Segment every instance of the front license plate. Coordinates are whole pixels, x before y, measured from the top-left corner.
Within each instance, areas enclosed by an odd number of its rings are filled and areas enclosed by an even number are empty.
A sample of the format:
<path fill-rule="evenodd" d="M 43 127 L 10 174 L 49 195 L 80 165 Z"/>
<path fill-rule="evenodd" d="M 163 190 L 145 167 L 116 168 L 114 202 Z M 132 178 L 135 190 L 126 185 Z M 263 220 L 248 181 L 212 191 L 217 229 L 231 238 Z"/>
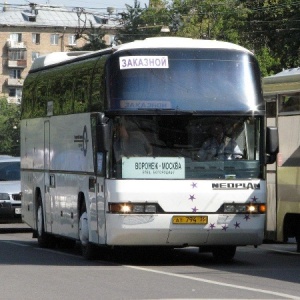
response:
<path fill-rule="evenodd" d="M 208 216 L 173 216 L 172 220 L 173 224 L 207 224 L 208 222 Z"/>

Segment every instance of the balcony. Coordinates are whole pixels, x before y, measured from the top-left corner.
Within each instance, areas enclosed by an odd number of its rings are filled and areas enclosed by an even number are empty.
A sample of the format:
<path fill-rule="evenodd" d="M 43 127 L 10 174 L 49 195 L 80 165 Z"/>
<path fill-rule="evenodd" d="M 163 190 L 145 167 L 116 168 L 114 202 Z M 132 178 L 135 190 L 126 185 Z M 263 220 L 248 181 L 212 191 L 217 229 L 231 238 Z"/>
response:
<path fill-rule="evenodd" d="M 24 82 L 24 79 L 12 78 L 8 78 L 7 81 L 7 86 L 12 87 L 22 87 Z"/>
<path fill-rule="evenodd" d="M 19 42 L 12 40 L 7 40 L 7 47 L 11 49 L 26 49 L 26 47 L 24 43 L 25 42 Z"/>
<path fill-rule="evenodd" d="M 10 60 L 9 58 L 8 63 L 8 67 L 13 68 L 26 68 L 27 66 L 27 61 L 26 59 L 20 60 Z"/>
<path fill-rule="evenodd" d="M 7 99 L 8 103 L 20 104 L 21 102 L 21 97 L 15 97 L 17 96 L 13 97 L 8 97 Z"/>

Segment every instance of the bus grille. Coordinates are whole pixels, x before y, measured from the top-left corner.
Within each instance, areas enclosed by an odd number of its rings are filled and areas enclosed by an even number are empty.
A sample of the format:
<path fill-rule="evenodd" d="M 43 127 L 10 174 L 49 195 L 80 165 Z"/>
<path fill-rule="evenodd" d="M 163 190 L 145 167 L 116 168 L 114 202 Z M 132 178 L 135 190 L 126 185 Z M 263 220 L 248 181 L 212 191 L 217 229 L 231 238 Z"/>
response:
<path fill-rule="evenodd" d="M 17 194 L 12 194 L 13 201 L 14 200 L 21 200 L 21 194 L 19 193 Z"/>

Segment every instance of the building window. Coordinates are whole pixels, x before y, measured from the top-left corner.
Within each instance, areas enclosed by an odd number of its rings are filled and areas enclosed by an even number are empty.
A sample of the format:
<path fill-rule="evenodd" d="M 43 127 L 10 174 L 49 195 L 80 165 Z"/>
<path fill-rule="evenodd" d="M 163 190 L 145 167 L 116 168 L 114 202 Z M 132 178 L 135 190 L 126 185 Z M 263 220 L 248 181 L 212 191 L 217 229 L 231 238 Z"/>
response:
<path fill-rule="evenodd" d="M 16 97 L 16 89 L 14 88 L 10 88 L 9 91 L 9 97 Z"/>
<path fill-rule="evenodd" d="M 32 42 L 35 44 L 40 44 L 40 33 L 32 33 Z"/>
<path fill-rule="evenodd" d="M 52 45 L 58 45 L 59 41 L 59 34 L 51 34 L 50 39 L 51 46 Z"/>
<path fill-rule="evenodd" d="M 68 38 L 68 44 L 71 45 L 76 45 L 76 39 L 75 35 L 71 34 L 73 35 L 69 35 Z"/>
<path fill-rule="evenodd" d="M 21 89 L 11 88 L 9 90 L 9 97 L 16 98 L 18 99 L 18 102 L 22 101 L 21 100 L 22 95 L 22 91 Z"/>
<path fill-rule="evenodd" d="M 39 52 L 32 52 L 32 62 L 41 55 L 40 54 Z"/>
<path fill-rule="evenodd" d="M 25 60 L 26 52 L 25 50 L 16 50 L 12 51 L 9 51 L 8 54 L 9 60 L 14 60 L 12 61 L 19 60 Z"/>
<path fill-rule="evenodd" d="M 11 70 L 10 71 L 10 78 L 19 79 L 21 78 L 21 70 L 19 69 L 13 69 Z"/>
<path fill-rule="evenodd" d="M 22 42 L 22 34 L 20 33 L 11 33 L 10 36 L 10 40 L 11 40 L 18 43 Z"/>

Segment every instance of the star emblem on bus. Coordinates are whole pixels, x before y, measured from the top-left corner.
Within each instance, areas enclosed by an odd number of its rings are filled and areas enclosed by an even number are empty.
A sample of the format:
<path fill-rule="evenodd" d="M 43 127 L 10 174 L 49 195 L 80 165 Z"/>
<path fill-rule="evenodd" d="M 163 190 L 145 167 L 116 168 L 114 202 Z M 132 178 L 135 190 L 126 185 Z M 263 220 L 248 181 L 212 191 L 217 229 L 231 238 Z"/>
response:
<path fill-rule="evenodd" d="M 229 228 L 227 224 L 223 224 L 225 225 L 222 225 L 222 230 L 227 231 L 228 227 Z"/>
<path fill-rule="evenodd" d="M 196 195 L 190 195 L 189 197 L 189 201 L 190 200 L 192 201 L 196 199 L 195 196 Z"/>
<path fill-rule="evenodd" d="M 237 221 L 234 225 L 235 229 L 240 228 L 240 223 L 238 222 Z"/>
<path fill-rule="evenodd" d="M 191 184 L 192 188 L 197 188 L 197 183 L 194 182 Z"/>
<path fill-rule="evenodd" d="M 245 215 L 244 219 L 247 221 L 251 218 L 250 217 L 249 215 Z"/>
<path fill-rule="evenodd" d="M 193 209 L 192 207 L 192 212 L 197 212 L 198 210 L 196 207 L 196 205 Z"/>
<path fill-rule="evenodd" d="M 258 198 L 255 196 L 254 195 L 251 199 L 251 202 L 257 202 Z"/>
<path fill-rule="evenodd" d="M 216 227 L 214 223 L 210 223 L 209 227 L 211 228 L 209 229 L 213 229 L 212 230 Z"/>

